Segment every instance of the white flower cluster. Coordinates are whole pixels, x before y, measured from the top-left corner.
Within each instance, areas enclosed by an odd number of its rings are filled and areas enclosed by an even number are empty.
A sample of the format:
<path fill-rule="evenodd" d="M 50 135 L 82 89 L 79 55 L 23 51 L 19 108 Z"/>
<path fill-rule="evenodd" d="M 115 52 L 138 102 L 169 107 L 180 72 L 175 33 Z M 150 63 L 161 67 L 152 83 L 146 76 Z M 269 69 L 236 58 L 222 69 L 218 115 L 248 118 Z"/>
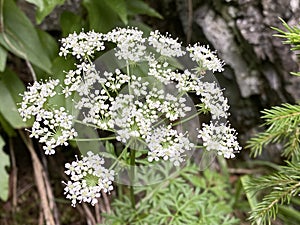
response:
<path fill-rule="evenodd" d="M 116 133 L 116 140 L 126 143 L 131 138 L 145 138 L 148 134 L 153 129 L 153 125 L 159 121 L 161 114 L 171 121 L 173 121 L 185 117 L 187 112 L 192 108 L 186 105 L 186 99 L 182 97 L 178 97 L 169 93 L 165 93 L 164 90 L 153 87 L 150 89 L 150 83 L 146 81 L 142 81 L 142 78 L 131 75 L 131 84 L 127 84 L 131 93 L 119 93 L 115 98 L 107 96 L 105 91 L 96 90 L 95 93 L 91 93 L 88 97 L 82 97 L 80 102 L 77 103 L 76 107 L 85 110 L 85 117 L 83 121 L 99 126 L 102 130 L 114 130 Z M 113 74 L 105 72 L 104 73 L 107 79 L 104 83 L 107 89 L 113 87 L 112 91 L 118 90 L 121 86 L 116 84 L 128 83 L 128 76 L 124 75 L 120 78 L 121 73 L 117 70 L 114 76 L 118 78 L 113 79 Z"/>
<path fill-rule="evenodd" d="M 42 81 L 41 83 L 37 82 L 27 88 L 28 90 L 23 93 L 25 94 L 21 94 L 22 98 L 21 107 L 19 107 L 19 112 L 24 121 L 25 121 L 33 116 L 39 115 L 40 111 L 42 111 L 44 106 L 47 101 L 49 97 L 52 97 L 56 95 L 55 87 L 59 84 L 59 80 L 50 80 L 44 83 Z"/>
<path fill-rule="evenodd" d="M 199 79 L 196 86 L 193 87 L 193 89 L 196 93 L 196 95 L 200 95 L 201 97 L 201 101 L 210 112 L 213 120 L 224 118 L 226 119 L 228 117 L 229 113 L 228 114 L 229 107 L 227 98 L 225 98 L 222 91 L 215 82 L 203 82 Z"/>
<path fill-rule="evenodd" d="M 190 46 L 186 48 L 190 53 L 190 58 L 191 56 L 192 60 L 197 62 L 202 72 L 203 71 L 209 70 L 213 72 L 217 71 L 220 72 L 221 72 L 224 70 L 223 65 L 224 67 L 224 62 L 219 59 L 218 58 L 215 54 L 215 52 L 213 52 L 209 49 L 208 45 L 207 47 L 200 45 L 197 43 L 196 45 Z"/>
<path fill-rule="evenodd" d="M 226 123 L 220 123 L 228 118 L 228 102 L 217 83 L 204 81 L 205 71 L 219 72 L 223 71 L 224 62 L 218 59 L 217 55 L 208 48 L 197 44 L 184 49 L 179 41 L 157 31 L 151 32 L 149 37 L 144 37 L 143 32 L 135 28 L 117 28 L 106 34 L 97 33 L 93 31 L 87 32 L 74 33 L 63 39 L 59 55 L 65 57 L 70 54 L 79 60 L 74 69 L 66 71 L 62 93 L 66 98 L 76 96 L 73 100 L 76 110 L 80 113 L 81 123 L 100 129 L 104 134 L 115 135 L 116 140 L 124 144 L 137 140 L 148 146 L 148 153 L 141 156 L 142 161 L 146 156 L 149 162 L 161 160 L 171 161 L 175 166 L 179 166 L 184 160 L 187 152 L 199 146 L 190 140 L 189 131 L 178 132 L 176 125 L 193 117 L 193 110 L 189 94 L 193 93 L 199 97 L 200 102 L 198 112 L 210 112 L 212 122 L 208 124 L 204 124 L 198 134 L 198 141 L 209 151 L 215 151 L 227 158 L 233 158 L 235 153 L 241 150 L 238 144 L 235 130 Z M 35 118 L 30 137 L 37 137 L 42 144 L 46 154 L 55 154 L 54 148 L 61 145 L 67 145 L 67 141 L 76 137 L 77 133 L 72 126 L 73 116 L 69 115 L 65 108 L 50 105 L 48 100 L 57 94 L 58 80 L 50 80 L 44 83 L 35 82 L 24 95 L 19 111 L 24 120 Z M 90 152 L 86 157 L 66 165 L 66 174 L 71 176 L 71 180 L 66 183 L 65 191 L 73 206 L 78 202 L 96 203 L 101 191 L 108 192 L 113 189 L 112 184 L 114 172 L 103 168 L 104 159 Z M 98 72 L 92 61 L 95 53 L 104 51 L 106 42 L 115 45 L 115 56 L 124 67 Z M 184 64 L 177 70 L 180 60 L 175 59 L 185 56 L 198 64 L 196 69 L 184 69 Z"/>
<path fill-rule="evenodd" d="M 176 88 L 180 91 L 187 92 L 194 92 L 201 97 L 201 101 L 210 112 L 213 119 L 226 118 L 228 117 L 228 111 L 229 107 L 227 99 L 224 96 L 222 91 L 218 85 L 214 82 L 208 82 L 202 81 L 203 77 L 199 77 L 188 70 L 186 70 L 182 73 L 175 72 L 168 68 L 168 63 L 165 63 L 162 65 L 158 62 L 152 59 L 150 64 L 149 62 L 149 71 L 148 75 L 153 76 L 166 85 L 172 82 L 177 82 Z"/>
<path fill-rule="evenodd" d="M 79 34 L 75 33 L 71 34 L 67 37 L 61 40 L 62 44 L 60 51 L 59 56 L 63 56 L 65 57 L 69 54 L 71 54 L 77 58 L 78 59 L 86 59 L 86 57 L 91 56 L 93 55 L 95 51 L 101 51 L 105 49 L 104 43 L 103 40 L 104 39 L 103 34 L 92 31 L 90 31 L 86 33 L 84 32 L 80 32 Z"/>
<path fill-rule="evenodd" d="M 163 56 L 172 57 L 179 57 L 184 55 L 185 53 L 186 52 L 181 49 L 182 48 L 181 43 L 180 44 L 177 40 L 179 39 L 175 39 L 171 38 L 171 36 L 167 34 L 165 35 L 159 34 L 161 33 L 158 30 L 150 32 L 150 35 L 148 39 L 150 45 L 154 47 L 158 53 L 159 53 Z"/>
<path fill-rule="evenodd" d="M 203 124 L 202 130 L 199 131 L 199 135 L 198 137 L 203 140 L 203 144 L 206 148 L 207 152 L 212 150 L 217 151 L 219 155 L 223 155 L 226 158 L 234 158 L 235 156 L 234 152 L 235 153 L 239 152 L 241 149 L 236 139 L 237 139 L 235 129 L 231 128 L 230 127 L 230 126 L 226 124 L 222 124 L 218 125 L 219 124 L 210 123 L 209 125 L 207 124 Z"/>
<path fill-rule="evenodd" d="M 67 183 L 63 182 L 66 186 L 64 189 L 64 194 L 66 194 L 66 198 L 71 200 L 72 206 L 75 207 L 77 203 L 86 202 L 95 205 L 98 201 L 98 199 L 101 195 L 101 190 L 105 193 L 109 193 L 113 190 L 114 172 L 113 170 L 109 170 L 103 167 L 104 159 L 90 151 L 79 161 L 77 157 L 71 164 L 66 162 L 65 167 L 66 168 L 65 173 L 71 178 Z"/>
<path fill-rule="evenodd" d="M 64 81 L 65 86 L 63 92 L 66 98 L 70 96 L 73 92 L 77 92 L 80 96 L 87 95 L 90 93 L 90 89 L 92 88 L 94 84 L 102 83 L 106 80 L 102 79 L 96 69 L 94 64 L 87 62 L 81 62 L 80 64 L 76 64 L 77 69 L 75 70 L 69 70 L 66 74 Z"/>
<path fill-rule="evenodd" d="M 50 80 L 45 83 L 40 83 L 36 82 L 31 86 L 28 89 L 23 95 L 21 106 L 19 109 L 19 112 L 24 121 L 28 120 L 32 117 L 36 117 L 32 127 L 30 137 L 39 138 L 39 142 L 44 144 L 43 148 L 46 154 L 50 155 L 55 153 L 54 149 L 58 146 L 64 145 L 68 145 L 68 140 L 73 138 L 77 136 L 77 132 L 72 127 L 73 116 L 67 113 L 64 107 L 60 107 L 59 109 L 51 109 L 47 103 L 48 99 L 56 95 L 55 87 L 59 84 L 59 80 Z"/>
<path fill-rule="evenodd" d="M 171 122 L 175 121 L 186 116 L 186 113 L 192 109 L 185 104 L 186 99 L 169 93 L 165 93 L 161 88 L 157 89 L 148 88 L 149 82 L 144 82 L 141 78 L 118 69 L 113 72 L 106 71 L 102 74 L 98 74 L 94 67 L 91 63 L 86 62 L 80 64 L 77 70 L 68 72 L 65 81 L 66 89 L 71 92 L 76 91 L 82 96 L 81 100 L 76 104 L 77 109 L 85 109 L 85 117 L 83 121 L 89 123 L 96 125 L 101 129 L 115 131 L 117 140 L 125 143 L 131 138 L 138 138 L 149 139 L 152 135 L 153 127 L 163 116 Z M 158 31 L 151 32 L 148 38 L 143 38 L 143 32 L 135 28 L 117 28 L 106 34 L 101 34 L 102 40 L 115 43 L 116 47 L 115 56 L 119 59 L 125 60 L 129 64 L 132 62 L 145 62 L 149 65 L 147 75 L 152 77 L 159 83 L 166 85 L 174 84 L 177 89 L 176 93 L 184 93 L 193 92 L 200 97 L 201 102 L 201 106 L 209 111 L 213 120 L 227 119 L 229 106 L 227 101 L 217 83 L 211 82 L 203 81 L 203 72 L 207 70 L 223 72 L 224 62 L 219 59 L 209 48 L 197 44 L 187 47 L 191 60 L 196 61 L 200 67 L 197 69 L 200 74 L 194 73 L 187 69 L 182 72 L 177 71 L 166 59 L 168 57 L 180 57 L 186 54 L 178 40 L 170 37 L 170 35 L 163 35 Z M 102 86 L 102 90 L 91 91 L 91 86 L 97 82 Z M 126 87 L 127 93 L 118 93 Z M 117 97 L 112 97 L 111 93 L 116 93 Z M 84 87 L 85 92 L 81 91 Z M 173 132 L 173 127 L 170 132 Z"/>
<path fill-rule="evenodd" d="M 154 77 L 164 84 L 166 85 L 172 83 L 172 82 L 180 80 L 181 74 L 175 71 L 170 68 L 168 63 L 166 62 L 161 63 L 156 59 L 153 57 L 149 57 L 148 61 L 149 69 L 148 75 Z"/>
<path fill-rule="evenodd" d="M 148 161 L 152 162 L 153 160 L 157 161 L 161 158 L 165 160 L 170 160 L 175 166 L 179 166 L 184 160 L 184 152 L 191 150 L 195 145 L 189 141 L 188 137 L 181 133 L 179 133 L 170 126 L 166 127 L 162 126 L 154 129 L 153 130 L 150 135 L 147 136 L 146 141 L 148 145 L 149 149 L 148 156 Z"/>
<path fill-rule="evenodd" d="M 137 28 L 117 28 L 106 34 L 106 36 L 107 40 L 116 44 L 117 46 L 116 50 L 116 54 L 115 54 L 118 59 L 123 59 L 127 61 L 137 62 L 142 60 L 145 55 L 146 46 L 145 45 L 145 38 L 143 38 L 143 32 L 138 30 Z"/>

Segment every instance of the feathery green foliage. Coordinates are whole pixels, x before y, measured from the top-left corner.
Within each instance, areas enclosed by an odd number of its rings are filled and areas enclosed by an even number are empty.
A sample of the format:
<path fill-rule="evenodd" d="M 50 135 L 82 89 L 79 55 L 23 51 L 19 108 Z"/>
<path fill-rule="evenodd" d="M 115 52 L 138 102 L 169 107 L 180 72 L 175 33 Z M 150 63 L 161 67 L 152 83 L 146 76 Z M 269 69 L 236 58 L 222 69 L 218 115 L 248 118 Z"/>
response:
<path fill-rule="evenodd" d="M 115 199 L 113 203 L 114 212 L 105 216 L 106 218 L 105 224 L 112 224 L 116 225 L 121 224 L 141 225 L 152 224 L 179 225 L 183 224 L 200 225 L 238 224 L 238 220 L 231 215 L 233 202 L 229 190 L 229 184 L 226 178 L 216 172 L 209 170 L 204 171 L 201 177 L 197 166 L 193 165 L 189 165 L 184 168 L 173 171 L 174 168 L 163 166 L 157 166 L 157 179 L 164 179 L 159 184 L 136 187 L 136 195 L 142 197 L 137 204 L 135 209 L 133 209 L 128 198 L 120 199 Z M 139 178 L 147 182 L 153 179 L 153 172 L 150 173 L 145 170 L 145 174 Z"/>

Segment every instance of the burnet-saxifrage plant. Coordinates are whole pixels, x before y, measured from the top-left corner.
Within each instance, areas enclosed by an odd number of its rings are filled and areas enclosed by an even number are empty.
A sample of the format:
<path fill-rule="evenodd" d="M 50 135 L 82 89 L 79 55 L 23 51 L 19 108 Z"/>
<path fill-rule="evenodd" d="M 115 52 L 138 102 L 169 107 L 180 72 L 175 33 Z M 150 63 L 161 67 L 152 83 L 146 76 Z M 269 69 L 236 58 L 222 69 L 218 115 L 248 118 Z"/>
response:
<path fill-rule="evenodd" d="M 182 165 L 192 150 L 214 152 L 227 158 L 234 158 L 236 153 L 241 149 L 237 141 L 236 133 L 227 120 L 229 105 L 220 88 L 216 82 L 205 81 L 206 71 L 217 72 L 223 71 L 224 62 L 219 59 L 210 49 L 197 43 L 184 49 L 179 41 L 168 35 L 163 35 L 158 31 L 151 32 L 147 38 L 138 28 L 117 28 L 105 34 L 92 31 L 86 32 L 74 33 L 61 40 L 62 44 L 59 55 L 63 57 L 75 57 L 77 61 L 73 70 L 66 71 L 63 83 L 58 80 L 52 79 L 36 82 L 25 91 L 19 110 L 20 114 L 25 121 L 33 117 L 34 122 L 30 132 L 30 137 L 38 138 L 47 155 L 54 155 L 58 146 L 67 146 L 69 140 L 80 140 L 74 124 L 79 123 L 98 130 L 100 136 L 99 140 L 109 140 L 114 144 L 118 142 L 125 146 L 118 154 L 117 160 L 129 159 L 130 163 L 149 164 L 161 161 L 169 161 L 176 167 Z M 71 200 L 72 207 L 81 202 L 96 204 L 102 192 L 108 193 L 113 190 L 113 182 L 118 171 L 116 162 L 104 167 L 105 159 L 109 153 L 103 154 L 85 150 L 86 154 L 72 162 L 65 165 L 65 172 L 71 180 L 64 182 L 64 191 L 67 199 Z M 110 45 L 114 46 L 114 59 L 119 62 L 120 68 L 98 70 L 93 61 L 96 55 L 105 55 Z M 193 131 L 178 129 L 179 125 L 201 114 L 210 113 L 210 123 L 204 123 Z M 58 95 L 62 95 L 66 98 L 72 98 L 76 113 L 68 111 L 65 107 L 52 104 L 49 100 Z M 180 67 L 179 60 L 184 57 L 188 58 L 197 65 L 191 69 Z M 198 104 L 190 105 L 188 96 L 198 97 Z M 136 148 L 139 142 L 142 150 L 139 154 Z M 81 113 L 81 119 L 77 116 Z"/>

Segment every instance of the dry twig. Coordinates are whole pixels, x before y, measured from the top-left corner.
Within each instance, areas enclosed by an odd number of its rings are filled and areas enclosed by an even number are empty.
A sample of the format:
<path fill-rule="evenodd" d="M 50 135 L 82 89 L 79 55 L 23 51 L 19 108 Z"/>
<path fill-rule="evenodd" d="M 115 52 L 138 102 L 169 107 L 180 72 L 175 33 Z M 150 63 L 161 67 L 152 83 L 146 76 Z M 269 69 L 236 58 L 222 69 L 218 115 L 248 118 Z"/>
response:
<path fill-rule="evenodd" d="M 19 130 L 19 133 L 26 146 L 30 153 L 32 160 L 34 172 L 35 179 L 40 198 L 41 198 L 41 204 L 43 212 L 45 219 L 46 225 L 55 225 L 55 222 L 50 208 L 47 194 L 45 181 L 43 178 L 43 168 L 39 159 L 34 149 L 31 139 L 27 137 L 23 130 Z"/>

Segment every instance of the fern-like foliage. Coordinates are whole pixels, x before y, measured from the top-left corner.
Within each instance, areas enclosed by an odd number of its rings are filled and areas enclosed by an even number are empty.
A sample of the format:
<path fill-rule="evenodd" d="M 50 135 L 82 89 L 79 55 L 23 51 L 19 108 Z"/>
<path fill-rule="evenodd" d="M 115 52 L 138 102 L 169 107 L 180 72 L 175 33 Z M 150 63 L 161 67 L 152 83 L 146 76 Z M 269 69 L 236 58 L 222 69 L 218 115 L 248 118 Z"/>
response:
<path fill-rule="evenodd" d="M 216 172 L 207 170 L 200 176 L 198 172 L 200 170 L 194 165 L 189 165 L 183 169 L 172 171 L 171 167 L 167 167 L 160 165 L 156 169 L 167 175 L 164 180 L 154 185 L 136 187 L 136 196 L 142 196 L 136 205 L 136 209 L 133 209 L 129 199 L 121 200 L 115 199 L 113 205 L 115 210 L 112 214 L 106 215 L 106 224 L 121 225 L 150 225 L 154 224 L 161 225 L 180 225 L 184 224 L 195 225 L 217 225 L 222 224 L 227 225 L 238 224 L 238 220 L 232 216 L 232 199 L 229 193 L 229 185 L 226 179 Z M 147 172 L 141 177 L 146 182 L 151 175 Z"/>

